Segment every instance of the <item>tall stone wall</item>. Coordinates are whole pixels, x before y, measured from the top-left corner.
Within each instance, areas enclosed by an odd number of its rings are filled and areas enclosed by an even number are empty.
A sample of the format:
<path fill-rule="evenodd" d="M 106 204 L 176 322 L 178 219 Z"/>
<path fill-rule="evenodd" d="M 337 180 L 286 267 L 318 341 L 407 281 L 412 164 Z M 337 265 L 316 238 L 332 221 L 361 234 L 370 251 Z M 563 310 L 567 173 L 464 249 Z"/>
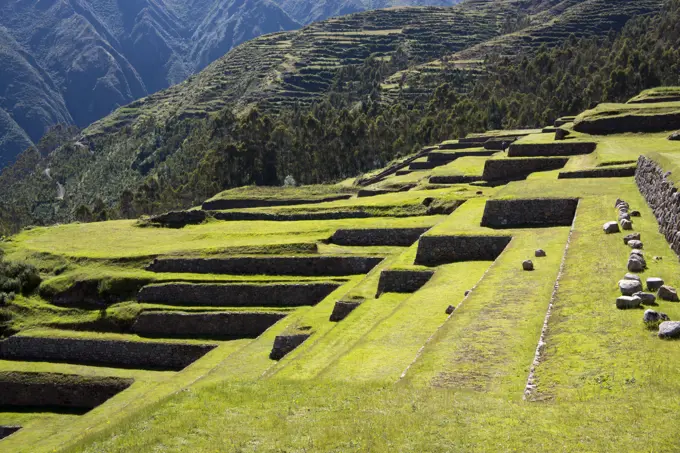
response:
<path fill-rule="evenodd" d="M 503 251 L 513 238 L 509 236 L 422 236 L 419 243 L 415 264 L 429 266 L 434 266 L 456 262 L 471 261 L 494 261 Z"/>
<path fill-rule="evenodd" d="M 557 157 L 562 156 L 569 156 L 589 154 L 595 151 L 597 144 L 593 142 L 570 142 L 561 142 L 541 144 L 529 144 L 515 143 L 511 145 L 508 151 L 508 157 L 526 157 L 553 156 Z"/>
<path fill-rule="evenodd" d="M 557 179 L 573 179 L 596 178 L 630 177 L 634 176 L 636 172 L 636 168 L 633 166 L 629 167 L 610 168 L 606 167 L 592 169 L 560 172 Z"/>
<path fill-rule="evenodd" d="M 680 113 L 674 113 L 644 114 L 628 114 L 621 116 L 600 117 L 595 119 L 577 120 L 574 124 L 574 130 L 585 133 L 592 134 L 612 134 L 630 132 L 654 132 L 671 131 L 680 127 Z"/>
<path fill-rule="evenodd" d="M 568 158 L 558 157 L 553 158 L 519 158 L 497 159 L 491 159 L 486 161 L 482 178 L 486 181 L 499 181 L 519 179 L 523 178 L 534 172 L 556 170 L 564 167 L 568 163 Z"/>
<path fill-rule="evenodd" d="M 574 198 L 567 199 L 527 199 L 505 200 L 487 200 L 481 224 L 482 226 L 494 228 L 539 227 L 560 226 L 570 226 L 573 221 L 578 204 L 578 199 Z"/>
<path fill-rule="evenodd" d="M 322 300 L 341 285 L 330 283 L 288 284 L 210 284 L 170 283 L 144 286 L 137 296 L 138 301 L 148 303 L 159 303 L 173 305 L 189 305 L 229 307 L 290 307 L 315 305 Z"/>
<path fill-rule="evenodd" d="M 278 256 L 274 257 L 235 257 L 213 258 L 161 258 L 154 260 L 146 269 L 155 272 L 190 273 L 228 274 L 235 275 L 277 275 L 300 276 L 333 276 L 356 275 L 367 273 L 381 261 L 384 257 L 338 256 Z"/>
<path fill-rule="evenodd" d="M 188 344 L 165 342 L 137 342 L 117 340 L 101 340 L 78 338 L 55 338 L 20 336 L 16 335 L 0 342 L 0 358 L 6 360 L 39 361 L 46 361 L 146 369 L 180 370 L 197 360 L 216 347 L 216 344 Z"/>
<path fill-rule="evenodd" d="M 106 377 L 97 377 L 50 373 L 1 372 L 0 377 L 0 406 L 21 407 L 19 408 L 38 407 L 61 408 L 81 410 L 90 410 L 102 404 L 120 392 L 128 388 L 135 380 L 129 379 Z"/>
<path fill-rule="evenodd" d="M 381 229 L 340 229 L 335 232 L 331 238 L 331 242 L 335 244 L 347 246 L 409 246 L 416 242 L 420 236 L 430 229 L 428 226 L 421 228 Z"/>
<path fill-rule="evenodd" d="M 664 171 L 658 163 L 648 157 L 640 156 L 635 177 L 638 188 L 653 212 L 659 225 L 659 231 L 663 234 L 675 253 L 680 255 L 680 196 L 674 184 L 669 177 L 670 173 Z"/>
<path fill-rule="evenodd" d="M 202 313 L 168 312 L 146 312 L 139 315 L 132 327 L 134 333 L 151 336 L 176 337 L 231 338 L 256 338 L 277 322 L 286 316 L 286 313 L 248 312 Z"/>

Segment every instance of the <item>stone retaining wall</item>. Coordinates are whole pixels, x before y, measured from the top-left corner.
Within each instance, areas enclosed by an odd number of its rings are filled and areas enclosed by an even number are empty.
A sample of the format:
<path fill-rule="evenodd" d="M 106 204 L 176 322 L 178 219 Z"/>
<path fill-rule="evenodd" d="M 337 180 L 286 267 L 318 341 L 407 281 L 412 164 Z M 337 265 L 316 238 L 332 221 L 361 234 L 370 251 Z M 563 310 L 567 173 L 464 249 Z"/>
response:
<path fill-rule="evenodd" d="M 498 151 L 492 150 L 486 151 L 460 151 L 453 153 L 445 153 L 433 151 L 428 156 L 428 161 L 442 164 L 451 162 L 463 157 L 488 157 L 494 155 Z"/>
<path fill-rule="evenodd" d="M 596 119 L 591 119 L 575 122 L 574 127 L 575 131 L 591 134 L 610 134 L 630 132 L 658 132 L 674 130 L 680 128 L 680 113 L 662 113 L 658 114 L 626 114 L 622 116 L 601 117 Z"/>
<path fill-rule="evenodd" d="M 680 197 L 674 184 L 670 178 L 670 174 L 664 171 L 661 166 L 651 159 L 640 155 L 635 178 L 638 188 L 653 212 L 659 225 L 659 231 L 663 234 L 675 253 L 680 255 Z"/>
<path fill-rule="evenodd" d="M 424 162 L 414 162 L 409 165 L 409 169 L 412 170 L 427 170 L 432 169 L 438 166 L 443 164 L 443 162 L 438 162 L 426 161 Z"/>
<path fill-rule="evenodd" d="M 329 319 L 332 322 L 338 322 L 343 320 L 363 302 L 359 302 L 340 300 L 335 303 L 334 308 Z"/>
<path fill-rule="evenodd" d="M 513 238 L 509 236 L 424 236 L 420 238 L 415 265 L 434 266 L 456 262 L 471 261 L 494 261 L 503 251 Z"/>
<path fill-rule="evenodd" d="M 331 242 L 335 244 L 347 246 L 409 246 L 416 242 L 420 236 L 430 229 L 428 226 L 421 228 L 371 229 L 340 229 L 335 232 L 331 238 Z"/>
<path fill-rule="evenodd" d="M 618 168 L 605 168 L 598 168 L 585 170 L 564 172 L 560 172 L 557 179 L 571 179 L 594 178 L 632 177 L 636 174 L 636 167 Z"/>
<path fill-rule="evenodd" d="M 39 361 L 59 362 L 117 367 L 126 367 L 144 369 L 180 370 L 197 360 L 216 347 L 216 344 L 192 344 L 149 342 L 141 342 L 118 340 L 106 340 L 79 338 L 56 338 L 21 336 L 16 335 L 0 342 L 0 358 L 6 360 Z"/>
<path fill-rule="evenodd" d="M 286 313 L 247 312 L 195 313 L 177 312 L 144 312 L 138 316 L 131 330 L 135 333 L 148 336 L 175 337 L 181 337 L 190 338 L 194 337 L 209 338 L 256 338 L 277 322 L 286 316 Z"/>
<path fill-rule="evenodd" d="M 506 159 L 491 159 L 486 161 L 482 178 L 486 181 L 503 181 L 524 178 L 534 172 L 554 170 L 562 168 L 567 164 L 569 158 L 510 158 Z"/>
<path fill-rule="evenodd" d="M 237 275 L 276 275 L 299 276 L 338 276 L 366 274 L 381 261 L 384 257 L 338 256 L 280 256 L 276 257 L 236 257 L 214 258 L 161 258 L 154 260 L 146 269 L 155 272 L 224 274 Z"/>
<path fill-rule="evenodd" d="M 573 221 L 578 203 L 578 199 L 574 198 L 567 199 L 525 199 L 503 200 L 488 200 L 486 203 L 481 226 L 495 228 L 541 227 L 560 226 L 570 226 Z"/>
<path fill-rule="evenodd" d="M 417 270 L 395 269 L 386 269 L 381 272 L 376 298 L 382 294 L 387 292 L 402 293 L 412 293 L 417 291 L 429 281 L 435 273 L 431 270 Z"/>
<path fill-rule="evenodd" d="M 182 305 L 234 307 L 290 307 L 315 305 L 342 285 L 340 283 L 270 284 L 207 284 L 173 283 L 149 285 L 141 289 L 137 297 L 139 302 L 148 303 L 156 303 L 172 305 Z"/>
<path fill-rule="evenodd" d="M 280 360 L 299 346 L 311 336 L 310 334 L 298 334 L 296 335 L 282 335 L 275 338 L 274 344 L 270 355 L 270 359 L 275 360 Z"/>
<path fill-rule="evenodd" d="M 21 429 L 21 427 L 19 426 L 0 426 L 0 440 L 1 440 L 13 434 Z"/>
<path fill-rule="evenodd" d="M 483 180 L 482 176 L 471 176 L 458 175 L 454 176 L 432 176 L 428 179 L 430 184 L 465 184 L 473 182 L 481 181 Z"/>
<path fill-rule="evenodd" d="M 319 198 L 303 199 L 235 199 L 213 200 L 209 200 L 203 203 L 202 208 L 207 211 L 216 210 L 241 209 L 263 207 L 289 206 L 293 205 L 322 203 L 348 199 L 352 197 L 352 194 L 340 194 L 331 196 Z"/>
<path fill-rule="evenodd" d="M 90 410 L 102 404 L 120 392 L 128 388 L 135 380 L 121 378 L 84 376 L 48 373 L 1 372 L 0 377 L 0 406 L 10 407 L 29 408 L 41 407 L 46 408 L 58 408 L 84 410 Z"/>
<path fill-rule="evenodd" d="M 260 212 L 245 212 L 241 211 L 229 212 L 212 212 L 211 214 L 216 220 L 227 221 L 250 221 L 254 220 L 275 221 L 294 221 L 317 220 L 331 220 L 348 219 L 369 218 L 376 217 L 376 214 L 358 210 L 348 210 L 346 211 L 330 211 L 298 213 L 282 213 Z"/>
<path fill-rule="evenodd" d="M 515 143 L 511 145 L 508 151 L 508 157 L 527 157 L 550 156 L 569 156 L 589 154 L 595 151 L 597 144 L 593 142 L 570 142 L 538 144 L 527 144 Z"/>

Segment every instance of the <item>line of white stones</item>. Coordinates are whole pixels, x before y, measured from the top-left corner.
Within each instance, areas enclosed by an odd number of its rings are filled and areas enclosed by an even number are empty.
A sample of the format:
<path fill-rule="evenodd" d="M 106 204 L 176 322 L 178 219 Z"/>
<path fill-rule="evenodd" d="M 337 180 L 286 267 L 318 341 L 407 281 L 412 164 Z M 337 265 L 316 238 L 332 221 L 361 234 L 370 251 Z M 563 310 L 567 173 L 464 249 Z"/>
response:
<path fill-rule="evenodd" d="M 546 345 L 545 339 L 549 328 L 549 323 L 557 293 L 559 289 L 559 283 L 564 271 L 567 256 L 575 226 L 578 209 L 577 205 L 576 213 L 573 220 L 565 247 L 560 266 L 544 321 L 541 333 L 535 353 L 534 359 L 531 366 L 524 392 L 523 399 L 528 400 L 533 396 L 537 388 L 535 377 L 536 368 L 540 365 Z"/>
<path fill-rule="evenodd" d="M 471 296 L 487 275 L 495 266 L 498 260 L 498 257 L 489 267 L 482 276 L 463 299 L 455 308 L 455 309 L 425 342 L 418 351 L 414 359 L 406 368 L 400 376 L 398 381 L 404 378 L 412 366 L 415 364 L 422 354 L 427 346 L 433 339 L 436 335 L 443 327 L 456 313 L 460 309 L 467 299 Z M 510 243 L 506 246 L 506 250 L 512 244 L 513 238 Z"/>

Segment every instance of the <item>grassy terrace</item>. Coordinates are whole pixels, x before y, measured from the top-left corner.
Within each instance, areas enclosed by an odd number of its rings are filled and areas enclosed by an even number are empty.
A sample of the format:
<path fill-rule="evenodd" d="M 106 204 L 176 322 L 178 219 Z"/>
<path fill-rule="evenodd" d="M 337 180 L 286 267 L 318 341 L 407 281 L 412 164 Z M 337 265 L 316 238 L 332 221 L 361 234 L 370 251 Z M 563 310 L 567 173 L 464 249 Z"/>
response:
<path fill-rule="evenodd" d="M 629 166 L 642 154 L 651 155 L 679 179 L 680 144 L 666 140 L 667 133 L 590 135 L 573 131 L 567 142 L 597 142 L 594 153 L 572 156 L 563 170 L 531 173 L 526 179 L 487 187 L 483 183 L 429 186 L 429 175 L 481 175 L 487 159 L 514 160 L 505 155 L 461 157 L 430 170 L 387 176 L 368 189 L 400 188 L 409 183 L 418 184 L 408 191 L 319 203 L 220 211 L 282 214 L 365 210 L 368 218 L 312 221 L 217 221 L 176 229 L 142 227 L 131 221 L 65 225 L 27 230 L 0 245 L 9 259 L 26 260 L 39 266 L 44 280 L 40 292 L 18 297 L 0 312 L 11 315 L 10 325 L 18 337 L 59 340 L 126 340 L 141 348 L 160 342 L 194 346 L 214 342 L 217 347 L 179 372 L 40 361 L 0 360 L 0 372 L 34 372 L 135 379 L 134 385 L 84 415 L 47 409 L 0 408 L 0 424 L 21 425 L 25 428 L 0 442 L 0 450 L 16 452 L 69 452 L 360 451 L 487 452 L 510 451 L 677 451 L 679 388 L 677 376 L 680 347 L 678 341 L 662 341 L 642 323 L 643 310 L 616 310 L 617 282 L 625 275 L 628 252 L 620 234 L 604 235 L 601 225 L 617 217 L 613 201 L 621 197 L 642 214 L 634 219 L 634 230 L 641 233 L 648 267 L 641 277 L 661 276 L 669 285 L 680 287 L 680 266 L 631 177 L 557 179 L 559 172 Z M 92 279 L 104 295 L 125 289 L 123 282 L 255 283 L 269 291 L 253 308 L 196 306 L 171 300 L 149 303 L 136 303 L 134 291 L 128 299 L 94 308 L 54 305 L 48 296 Z M 143 270 L 153 256 L 218 258 L 224 256 L 386 256 L 366 274 L 329 277 L 168 273 Z M 190 336 L 180 339 L 133 335 L 128 327 L 143 313 L 236 314 L 244 312 L 287 314 L 257 337 L 223 341 Z M 494 229 L 480 226 L 488 202 L 538 198 L 579 198 L 573 226 L 543 226 Z M 422 239 L 408 246 L 387 245 L 352 247 L 327 241 L 339 228 L 358 229 L 430 228 Z M 331 281 L 341 284 L 320 300 L 298 308 L 269 307 L 281 283 L 316 283 Z M 505 236 L 512 238 L 496 259 L 461 261 L 451 252 L 460 236 Z M 434 276 L 417 291 L 376 295 L 382 270 L 434 270 Z M 299 198 L 343 192 L 347 182 L 337 186 L 290 189 L 281 195 L 260 188 L 246 188 L 220 195 L 236 199 Z M 525 388 L 550 303 L 553 307 L 535 377 L 536 390 L 524 401 Z M 278 362 L 269 358 L 277 336 L 312 335 Z M 361 302 L 345 319 L 334 323 L 329 319 L 338 301 Z M 530 131 L 516 143 L 552 145 L 553 134 Z M 414 264 L 425 248 L 446 264 L 428 267 Z M 680 320 L 680 304 L 660 301 L 657 309 Z M 431 205 L 465 202 L 448 215 L 429 211 Z M 340 21 L 333 33 L 345 33 L 345 39 L 360 39 Z M 533 259 L 535 271 L 522 271 L 522 261 Z M 538 248 L 547 251 L 547 257 L 534 257 Z M 457 307 L 451 316 L 445 312 L 449 305 Z M 493 131 L 491 135 L 508 135 L 510 131 Z M 471 249 L 489 241 L 483 237 Z"/>

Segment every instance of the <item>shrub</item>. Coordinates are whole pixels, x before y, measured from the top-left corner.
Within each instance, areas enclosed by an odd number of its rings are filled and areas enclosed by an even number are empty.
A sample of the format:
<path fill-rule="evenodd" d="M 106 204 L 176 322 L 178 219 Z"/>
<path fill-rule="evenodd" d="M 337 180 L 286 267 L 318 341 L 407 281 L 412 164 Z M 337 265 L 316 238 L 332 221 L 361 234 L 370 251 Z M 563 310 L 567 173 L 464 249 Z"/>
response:
<path fill-rule="evenodd" d="M 37 288 L 41 282 L 41 278 L 39 272 L 35 266 L 26 263 L 12 262 L 0 260 L 0 293 L 15 293 L 28 294 Z"/>

